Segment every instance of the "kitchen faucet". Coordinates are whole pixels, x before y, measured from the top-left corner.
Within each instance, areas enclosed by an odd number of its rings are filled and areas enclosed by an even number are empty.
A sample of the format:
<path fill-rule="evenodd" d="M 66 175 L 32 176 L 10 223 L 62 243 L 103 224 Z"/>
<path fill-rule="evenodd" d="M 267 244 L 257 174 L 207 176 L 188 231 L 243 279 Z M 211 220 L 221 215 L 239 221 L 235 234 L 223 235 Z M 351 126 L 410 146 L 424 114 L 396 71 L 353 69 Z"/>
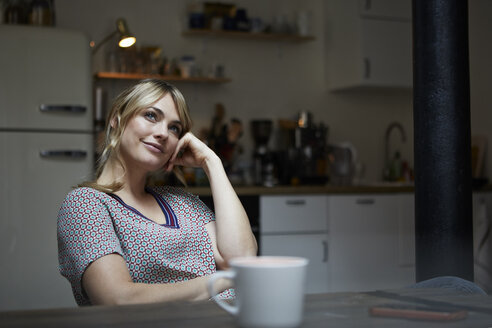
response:
<path fill-rule="evenodd" d="M 399 130 L 401 134 L 401 138 L 402 142 L 406 142 L 406 135 L 405 131 L 403 127 L 400 123 L 396 122 L 391 122 L 393 123 L 390 123 L 386 130 L 385 137 L 385 166 L 383 174 L 383 179 L 385 180 L 389 180 L 390 176 L 390 166 L 391 162 L 389 150 L 389 145 L 390 137 L 392 130 L 396 128 L 397 129 Z"/>

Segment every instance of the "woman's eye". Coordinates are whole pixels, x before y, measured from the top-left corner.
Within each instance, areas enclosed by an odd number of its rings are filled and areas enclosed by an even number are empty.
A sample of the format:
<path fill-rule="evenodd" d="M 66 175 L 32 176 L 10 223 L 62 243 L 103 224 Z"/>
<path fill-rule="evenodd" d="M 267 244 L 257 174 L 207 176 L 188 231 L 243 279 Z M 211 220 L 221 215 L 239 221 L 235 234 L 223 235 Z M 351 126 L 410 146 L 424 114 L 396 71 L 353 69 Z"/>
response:
<path fill-rule="evenodd" d="M 154 112 L 148 111 L 150 112 L 145 112 L 144 116 L 148 119 L 152 121 L 156 121 L 157 120 L 157 116 Z"/>
<path fill-rule="evenodd" d="M 175 133 L 179 136 L 181 133 L 181 127 L 176 125 L 171 125 L 169 129 Z"/>

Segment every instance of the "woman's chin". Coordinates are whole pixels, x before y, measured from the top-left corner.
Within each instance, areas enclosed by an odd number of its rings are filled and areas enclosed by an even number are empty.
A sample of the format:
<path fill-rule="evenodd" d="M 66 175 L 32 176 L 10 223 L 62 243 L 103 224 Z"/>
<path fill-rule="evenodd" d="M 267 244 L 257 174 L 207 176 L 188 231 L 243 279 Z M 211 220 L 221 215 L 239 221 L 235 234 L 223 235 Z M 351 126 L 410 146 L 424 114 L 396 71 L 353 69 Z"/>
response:
<path fill-rule="evenodd" d="M 155 173 L 160 171 L 164 171 L 165 167 L 165 164 L 162 163 L 162 161 L 154 163 L 147 163 L 147 165 L 145 165 L 145 170 L 149 172 L 150 173 Z"/>

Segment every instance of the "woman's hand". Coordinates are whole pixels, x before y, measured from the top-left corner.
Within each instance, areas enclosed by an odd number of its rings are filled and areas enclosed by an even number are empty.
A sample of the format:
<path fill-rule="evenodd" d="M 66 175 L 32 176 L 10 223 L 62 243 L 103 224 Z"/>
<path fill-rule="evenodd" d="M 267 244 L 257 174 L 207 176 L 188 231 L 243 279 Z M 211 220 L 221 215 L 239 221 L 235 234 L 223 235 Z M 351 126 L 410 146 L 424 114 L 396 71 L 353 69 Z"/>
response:
<path fill-rule="evenodd" d="M 207 160 L 214 158 L 218 158 L 216 154 L 204 143 L 195 136 L 190 132 L 188 132 L 180 139 L 178 143 L 174 153 L 164 167 L 165 171 L 172 171 L 174 166 L 197 167 L 204 167 Z"/>

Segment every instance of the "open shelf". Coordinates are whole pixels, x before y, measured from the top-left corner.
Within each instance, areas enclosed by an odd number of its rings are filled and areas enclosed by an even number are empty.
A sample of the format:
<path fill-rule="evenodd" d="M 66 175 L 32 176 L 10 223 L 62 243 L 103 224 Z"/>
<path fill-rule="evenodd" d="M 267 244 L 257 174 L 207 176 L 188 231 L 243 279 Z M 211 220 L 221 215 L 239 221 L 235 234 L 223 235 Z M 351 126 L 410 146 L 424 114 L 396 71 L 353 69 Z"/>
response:
<path fill-rule="evenodd" d="M 95 78 L 100 79 L 116 79 L 137 80 L 149 78 L 153 78 L 168 81 L 186 82 L 195 83 L 226 83 L 232 80 L 228 78 L 220 78 L 198 77 L 184 77 L 173 75 L 159 75 L 153 74 L 131 73 L 105 72 L 98 72 L 95 74 Z"/>
<path fill-rule="evenodd" d="M 297 42 L 297 43 L 301 42 L 312 41 L 316 39 L 312 36 L 303 36 L 291 34 L 265 33 L 258 33 L 235 31 L 212 30 L 206 29 L 193 29 L 182 32 L 182 36 L 198 37 L 214 37 L 225 38 L 238 39 L 255 40 L 274 41 Z"/>

